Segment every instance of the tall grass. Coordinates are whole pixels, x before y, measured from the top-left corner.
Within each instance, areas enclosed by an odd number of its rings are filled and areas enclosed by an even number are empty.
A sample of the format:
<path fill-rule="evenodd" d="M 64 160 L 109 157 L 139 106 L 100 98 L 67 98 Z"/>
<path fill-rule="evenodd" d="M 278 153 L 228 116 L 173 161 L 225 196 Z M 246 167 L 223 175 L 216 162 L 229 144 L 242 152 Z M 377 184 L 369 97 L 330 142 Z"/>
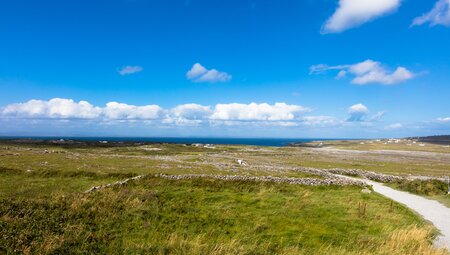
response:
<path fill-rule="evenodd" d="M 391 206 L 388 200 L 375 194 L 362 194 L 359 187 L 304 187 L 296 185 L 252 182 L 248 181 L 226 181 L 203 179 L 174 181 L 151 177 L 120 187 L 107 189 L 91 194 L 73 194 L 44 199 L 10 198 L 0 200 L 0 252 L 17 254 L 220 254 L 446 254 L 431 247 L 432 231 L 415 215 L 398 204 Z M 361 204 L 365 204 L 364 217 L 359 217 Z"/>

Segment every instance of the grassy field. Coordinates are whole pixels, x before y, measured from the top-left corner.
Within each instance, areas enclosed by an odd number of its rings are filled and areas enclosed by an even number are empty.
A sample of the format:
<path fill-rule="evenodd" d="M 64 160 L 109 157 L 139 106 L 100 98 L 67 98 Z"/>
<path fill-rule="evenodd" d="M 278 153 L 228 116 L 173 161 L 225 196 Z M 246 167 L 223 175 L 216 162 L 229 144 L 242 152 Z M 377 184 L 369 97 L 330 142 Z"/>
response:
<path fill-rule="evenodd" d="M 398 142 L 386 140 L 351 140 L 347 141 L 329 141 L 308 143 L 310 147 L 296 147 L 297 151 L 290 148 L 283 148 L 286 152 L 298 155 L 289 159 L 291 163 L 320 168 L 332 168 L 336 167 L 347 168 L 355 168 L 365 170 L 397 175 L 416 175 L 439 176 L 446 176 L 450 175 L 450 148 L 446 146 L 426 143 L 413 143 L 407 140 L 398 140 Z"/>
<path fill-rule="evenodd" d="M 89 194 L 74 194 L 53 197 L 49 199 L 3 198 L 0 208 L 2 241 L 3 249 L 9 252 L 50 253 L 94 253 L 111 254 L 128 253 L 169 254 L 173 253 L 194 254 L 275 254 L 348 253 L 375 252 L 397 233 L 419 232 L 424 236 L 420 238 L 414 235 L 408 237 L 412 239 L 401 245 L 405 252 L 420 249 L 431 249 L 428 242 L 431 234 L 425 223 L 407 209 L 376 194 L 362 194 L 359 187 L 304 187 L 297 185 L 236 181 L 223 181 L 202 179 L 173 181 L 157 178 L 148 178 L 122 187 L 109 189 Z"/>
<path fill-rule="evenodd" d="M 325 147 L 333 147 L 342 149 L 361 150 L 386 150 L 409 151 L 427 152 L 446 153 L 450 153 L 450 147 L 447 147 L 447 145 L 427 143 L 404 139 L 385 139 L 381 140 L 339 140 L 335 141 L 313 142 L 309 144 L 317 146 L 320 144 Z"/>
<path fill-rule="evenodd" d="M 137 175 L 161 173 L 170 174 L 203 174 L 324 178 L 312 174 L 296 171 L 295 166 L 314 166 L 325 159 L 330 168 L 349 166 L 334 158 L 307 148 L 280 148 L 245 146 L 216 146 L 212 148 L 163 144 L 132 146 L 75 146 L 0 142 L 0 253 L 18 254 L 146 254 L 376 254 L 447 254 L 432 247 L 431 240 L 435 234 L 434 229 L 406 208 L 374 193 L 365 195 L 358 186 L 328 186 L 316 187 L 248 181 L 227 181 L 207 179 L 170 180 L 149 176 L 121 187 L 109 188 L 91 193 L 84 193 L 89 187 L 110 183 Z M 243 159 L 247 165 L 238 165 L 235 159 Z"/>

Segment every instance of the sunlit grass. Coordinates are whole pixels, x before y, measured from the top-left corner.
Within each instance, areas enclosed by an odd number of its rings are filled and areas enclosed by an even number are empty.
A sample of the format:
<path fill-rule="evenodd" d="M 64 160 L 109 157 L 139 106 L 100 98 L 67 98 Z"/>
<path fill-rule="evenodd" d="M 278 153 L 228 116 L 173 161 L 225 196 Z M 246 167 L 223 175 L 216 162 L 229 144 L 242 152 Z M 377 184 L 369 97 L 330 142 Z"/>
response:
<path fill-rule="evenodd" d="M 75 194 L 44 199 L 7 198 L 2 200 L 0 210 L 2 245 L 10 250 L 25 251 L 42 254 L 49 253 L 133 253 L 170 254 L 174 253 L 193 254 L 227 254 L 232 251 L 243 255 L 250 251 L 254 254 L 289 254 L 339 251 L 358 254 L 362 251 L 370 251 L 376 247 L 385 246 L 386 251 L 401 249 L 432 251 L 429 241 L 433 234 L 421 219 L 399 204 L 392 205 L 387 199 L 375 194 L 362 194 L 359 187 L 304 187 L 296 185 L 241 181 L 225 181 L 202 179 L 173 181 L 157 178 L 147 178 L 122 187 L 112 188 L 89 194 Z M 411 243 L 397 243 L 402 239 L 392 233 L 415 240 Z M 358 210 L 360 203 L 366 203 L 367 209 L 363 215 Z M 415 225 L 419 226 L 416 231 L 422 234 L 408 232 Z"/>
<path fill-rule="evenodd" d="M 226 181 L 207 179 L 183 180 L 174 181 L 151 177 L 155 173 L 174 174 L 198 174 L 324 178 L 316 175 L 294 170 L 298 167 L 331 168 L 356 168 L 386 173 L 439 175 L 448 173 L 448 166 L 445 160 L 439 163 L 425 159 L 414 161 L 395 161 L 381 157 L 369 160 L 363 157 L 339 157 L 303 148 L 273 148 L 249 146 L 217 146 L 213 149 L 200 147 L 166 144 L 121 147 L 109 146 L 63 146 L 35 144 L 0 144 L 0 252 L 46 254 L 66 254 L 89 253 L 118 254 L 122 253 L 177 254 L 443 254 L 430 246 L 435 231 L 411 211 L 376 194 L 363 194 L 360 187 L 314 187 L 246 181 Z M 90 187 L 114 182 L 138 175 L 148 175 L 148 177 L 121 187 L 111 188 L 88 194 L 84 193 Z M 238 165 L 237 159 L 243 159 L 247 165 Z"/>

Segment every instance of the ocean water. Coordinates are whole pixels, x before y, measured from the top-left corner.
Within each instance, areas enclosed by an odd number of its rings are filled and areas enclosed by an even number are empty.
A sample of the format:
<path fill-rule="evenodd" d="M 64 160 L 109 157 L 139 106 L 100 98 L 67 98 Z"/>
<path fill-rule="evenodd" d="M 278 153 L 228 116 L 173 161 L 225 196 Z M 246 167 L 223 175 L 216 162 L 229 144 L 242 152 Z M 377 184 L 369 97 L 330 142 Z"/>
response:
<path fill-rule="evenodd" d="M 28 139 L 26 138 L 34 139 L 53 140 L 58 139 L 92 141 L 103 141 L 118 142 L 122 141 L 127 142 L 131 141 L 134 142 L 151 142 L 166 143 L 189 144 L 197 143 L 206 144 L 217 144 L 240 145 L 270 146 L 285 146 L 291 143 L 332 140 L 337 140 L 335 139 L 323 139 L 319 138 L 315 139 L 307 138 L 309 139 L 301 138 L 225 138 L 203 137 L 28 137 L 22 136 L 24 137 L 0 137 L 0 139 Z"/>

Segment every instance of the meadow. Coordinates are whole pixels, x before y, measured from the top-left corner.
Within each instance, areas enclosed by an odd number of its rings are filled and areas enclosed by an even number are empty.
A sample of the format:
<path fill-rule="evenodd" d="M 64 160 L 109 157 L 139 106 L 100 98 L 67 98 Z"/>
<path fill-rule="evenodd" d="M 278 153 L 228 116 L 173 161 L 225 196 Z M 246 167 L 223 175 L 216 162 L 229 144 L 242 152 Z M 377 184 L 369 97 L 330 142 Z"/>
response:
<path fill-rule="evenodd" d="M 117 145 L 99 144 L 77 145 L 69 144 L 1 141 L 0 149 L 0 254 L 227 254 L 448 254 L 430 244 L 437 233 L 433 227 L 407 208 L 375 193 L 363 193 L 360 186 L 309 186 L 257 181 L 236 180 L 232 181 L 203 178 L 170 180 L 154 176 L 160 173 L 172 175 L 199 174 L 309 178 L 325 178 L 310 172 L 299 171 L 296 167 L 355 168 L 354 162 L 367 162 L 357 156 L 346 162 L 341 155 L 327 156 L 309 148 L 237 146 L 216 145 L 207 147 L 203 146 L 165 144 L 131 144 Z M 444 156 L 437 165 L 424 167 L 423 161 L 400 161 L 395 171 L 405 174 L 411 173 L 411 164 L 418 173 L 439 175 L 448 165 Z M 115 182 L 139 175 L 146 176 L 138 180 L 92 192 L 86 192 L 90 187 Z M 380 172 L 392 172 L 391 168 L 385 167 Z M 237 163 L 237 159 L 244 160 L 244 164 Z"/>

